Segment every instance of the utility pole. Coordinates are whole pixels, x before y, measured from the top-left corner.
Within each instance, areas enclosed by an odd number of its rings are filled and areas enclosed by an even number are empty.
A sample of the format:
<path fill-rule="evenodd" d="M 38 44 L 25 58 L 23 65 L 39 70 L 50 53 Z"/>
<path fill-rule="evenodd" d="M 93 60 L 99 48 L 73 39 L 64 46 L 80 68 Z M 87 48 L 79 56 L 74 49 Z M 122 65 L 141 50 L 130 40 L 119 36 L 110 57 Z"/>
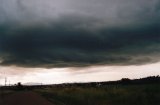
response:
<path fill-rule="evenodd" d="M 7 78 L 5 76 L 5 87 L 7 84 Z"/>

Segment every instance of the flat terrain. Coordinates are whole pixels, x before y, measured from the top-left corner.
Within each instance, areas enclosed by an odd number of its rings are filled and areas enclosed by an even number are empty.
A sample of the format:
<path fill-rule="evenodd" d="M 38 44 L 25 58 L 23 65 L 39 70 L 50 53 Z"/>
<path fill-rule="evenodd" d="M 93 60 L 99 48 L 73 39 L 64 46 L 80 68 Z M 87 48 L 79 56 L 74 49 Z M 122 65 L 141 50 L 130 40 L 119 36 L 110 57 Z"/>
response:
<path fill-rule="evenodd" d="M 160 84 L 156 83 L 158 84 L 138 84 L 130 85 L 116 84 L 112 85 L 92 86 L 84 85 L 78 86 L 74 84 L 75 85 L 66 86 L 62 85 L 54 86 L 45 86 L 27 87 L 23 87 L 22 90 L 17 90 L 18 88 L 11 87 L 11 89 L 2 89 L 3 91 L 0 90 L 0 105 L 54 105 L 104 105 L 160 105 Z"/>
<path fill-rule="evenodd" d="M 3 96 L 4 97 L 0 97 L 1 98 L 0 105 L 54 105 L 48 101 L 40 95 L 34 92 L 29 91 L 25 91 L 23 92 L 18 92 Z"/>
<path fill-rule="evenodd" d="M 62 87 L 43 89 L 36 90 L 36 92 L 38 92 L 48 99 L 51 103 L 52 102 L 57 105 L 160 105 L 160 84 L 149 84 L 144 85 L 140 84 L 142 85 L 108 85 L 100 87 L 88 87 L 90 86 L 84 87 Z"/>

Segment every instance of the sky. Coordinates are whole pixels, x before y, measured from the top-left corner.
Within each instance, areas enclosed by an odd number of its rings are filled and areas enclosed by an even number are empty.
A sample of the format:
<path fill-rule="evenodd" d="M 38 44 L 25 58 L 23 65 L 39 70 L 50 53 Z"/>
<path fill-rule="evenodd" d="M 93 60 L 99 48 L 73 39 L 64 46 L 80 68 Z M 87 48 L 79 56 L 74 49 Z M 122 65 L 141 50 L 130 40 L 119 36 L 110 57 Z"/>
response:
<path fill-rule="evenodd" d="M 85 0 L 42 0 L 1 0 L 0 3 L 0 84 L 4 84 L 4 78 L 6 77 L 14 83 L 21 81 L 24 82 L 36 82 L 51 83 L 74 82 L 101 81 L 117 80 L 124 77 L 131 78 L 138 78 L 153 75 L 159 75 L 160 60 L 160 0 Z"/>

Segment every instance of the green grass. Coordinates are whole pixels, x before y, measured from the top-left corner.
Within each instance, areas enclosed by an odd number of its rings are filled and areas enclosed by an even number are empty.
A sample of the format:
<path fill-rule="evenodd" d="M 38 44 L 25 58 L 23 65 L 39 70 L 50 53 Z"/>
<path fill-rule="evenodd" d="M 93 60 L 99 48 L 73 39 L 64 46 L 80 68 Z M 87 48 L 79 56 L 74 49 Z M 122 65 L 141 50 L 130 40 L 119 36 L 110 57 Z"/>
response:
<path fill-rule="evenodd" d="M 76 87 L 64 88 L 52 88 L 36 90 L 36 92 L 38 92 L 41 94 L 49 100 L 57 105 L 160 105 L 160 85 L 123 85 L 125 86 L 120 85 L 118 86 L 111 86 L 96 88 L 91 87 L 85 88 Z"/>

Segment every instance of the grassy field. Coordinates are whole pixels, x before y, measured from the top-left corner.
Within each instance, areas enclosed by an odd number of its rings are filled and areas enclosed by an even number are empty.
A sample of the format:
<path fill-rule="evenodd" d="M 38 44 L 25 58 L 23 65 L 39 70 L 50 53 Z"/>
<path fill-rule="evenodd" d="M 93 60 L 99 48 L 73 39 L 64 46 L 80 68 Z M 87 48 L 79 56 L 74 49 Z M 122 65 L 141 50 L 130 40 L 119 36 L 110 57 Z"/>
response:
<path fill-rule="evenodd" d="M 61 87 L 55 88 L 57 87 L 52 88 L 40 89 L 36 90 L 38 89 L 34 90 L 39 93 L 45 97 L 49 100 L 57 105 L 160 105 L 160 85 L 158 84 L 151 84 L 149 85 L 113 85 L 112 87 L 112 85 L 100 87 L 84 87 L 86 88 L 78 87 Z"/>

